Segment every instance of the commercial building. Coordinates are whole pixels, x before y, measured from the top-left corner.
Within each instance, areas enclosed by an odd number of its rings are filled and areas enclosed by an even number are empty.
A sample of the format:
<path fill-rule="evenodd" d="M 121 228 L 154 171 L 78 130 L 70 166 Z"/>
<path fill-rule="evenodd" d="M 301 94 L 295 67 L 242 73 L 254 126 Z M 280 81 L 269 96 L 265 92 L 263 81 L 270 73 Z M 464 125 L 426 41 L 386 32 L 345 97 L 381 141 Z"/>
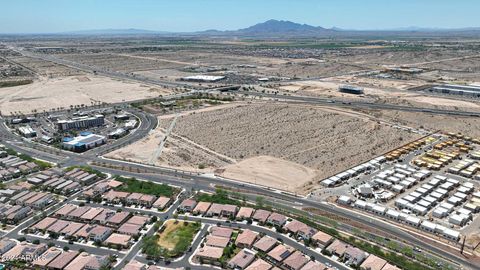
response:
<path fill-rule="evenodd" d="M 29 126 L 27 125 L 28 126 L 23 126 L 18 128 L 19 133 L 23 136 L 27 138 L 32 138 L 37 136 L 36 131 Z"/>
<path fill-rule="evenodd" d="M 78 117 L 67 120 L 58 120 L 57 123 L 57 129 L 61 131 L 64 131 L 74 129 L 80 129 L 100 126 L 104 125 L 104 116 L 100 114 L 93 116 L 86 116 Z"/>
<path fill-rule="evenodd" d="M 480 86 L 466 85 L 457 85 L 445 84 L 447 85 L 442 85 L 434 86 L 430 88 L 427 89 L 427 91 L 445 94 L 461 95 L 475 97 L 480 97 Z"/>
<path fill-rule="evenodd" d="M 219 76 L 201 75 L 196 75 L 192 76 L 189 76 L 181 78 L 181 80 L 185 81 L 198 82 L 216 82 L 221 80 L 225 78 L 225 76 Z"/>
<path fill-rule="evenodd" d="M 339 87 L 339 91 L 344 93 L 355 94 L 362 94 L 364 93 L 364 89 L 363 88 L 350 85 L 343 85 Z"/>
<path fill-rule="evenodd" d="M 71 151 L 77 152 L 81 152 L 94 148 L 103 144 L 107 142 L 105 136 L 85 132 L 78 136 L 73 138 L 69 137 L 64 138 L 62 144 L 63 148 L 64 148 Z"/>

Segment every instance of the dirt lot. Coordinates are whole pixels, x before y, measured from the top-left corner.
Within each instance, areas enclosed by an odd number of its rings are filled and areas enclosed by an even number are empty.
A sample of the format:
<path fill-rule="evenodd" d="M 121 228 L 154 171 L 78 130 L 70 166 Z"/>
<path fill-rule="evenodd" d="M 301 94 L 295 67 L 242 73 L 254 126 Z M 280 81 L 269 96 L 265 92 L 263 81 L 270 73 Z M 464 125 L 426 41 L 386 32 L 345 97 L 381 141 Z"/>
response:
<path fill-rule="evenodd" d="M 267 186 L 280 188 L 291 191 L 301 190 L 303 188 L 303 184 L 311 181 L 317 176 L 317 170 L 289 161 L 269 156 L 257 156 L 240 161 L 239 163 L 226 166 L 221 174 L 223 177 L 240 180 L 246 182 L 265 185 Z"/>
<path fill-rule="evenodd" d="M 367 119 L 311 107 L 275 104 L 254 104 L 233 108 L 197 113 L 180 117 L 174 130 L 175 133 L 209 149 L 237 160 L 246 160 L 233 166 L 227 166 L 226 174 L 231 173 L 237 175 L 241 171 L 247 172 L 251 169 L 253 164 L 257 161 L 256 168 L 248 175 L 258 175 L 257 183 L 278 188 L 283 188 L 287 185 L 291 187 L 292 178 L 285 176 L 283 171 L 270 168 L 279 168 L 285 165 L 285 161 L 294 162 L 287 167 L 307 173 L 299 177 L 303 180 L 298 182 L 297 187 L 309 184 L 311 180 L 318 180 L 355 165 L 407 142 L 418 136 Z M 272 171 L 276 171 L 276 176 L 282 184 L 271 182 L 272 176 Z M 249 159 L 259 156 L 265 157 L 259 160 Z M 267 162 L 269 166 L 261 166 L 262 162 Z M 271 164 L 279 162 L 276 166 Z M 314 171 L 316 176 L 311 176 Z"/>
<path fill-rule="evenodd" d="M 393 121 L 405 125 L 428 129 L 434 131 L 439 130 L 447 132 L 460 132 L 470 136 L 480 137 L 480 119 L 476 118 L 468 117 L 436 115 L 425 113 L 404 112 L 394 111 L 377 111 L 369 113 L 378 118 L 384 119 L 388 121 Z"/>
<path fill-rule="evenodd" d="M 159 159 L 154 161 L 156 165 L 170 167 L 183 170 L 213 173 L 215 169 L 237 162 L 236 160 L 209 149 L 175 133 L 175 128 L 168 138 L 161 153 Z M 159 126 L 143 139 L 130 145 L 107 154 L 107 157 L 123 160 L 128 160 L 143 163 L 149 163 L 165 134 L 166 129 L 170 126 L 175 115 L 159 115 Z M 238 106 L 235 104 L 225 104 L 221 105 L 203 108 L 193 111 L 180 113 L 181 116 L 196 113 L 213 111 Z"/>
<path fill-rule="evenodd" d="M 48 79 L 44 78 L 28 85 L 4 88 L 0 88 L 0 106 L 2 114 L 10 114 L 14 112 L 30 113 L 34 108 L 39 112 L 55 108 L 62 107 L 67 108 L 71 105 L 79 105 L 83 104 L 88 105 L 95 101 L 108 102 L 118 102 L 151 97 L 156 97 L 161 94 L 169 94 L 170 90 L 128 82 L 124 82 L 103 77 L 95 76 L 75 76 L 53 79 Z"/>

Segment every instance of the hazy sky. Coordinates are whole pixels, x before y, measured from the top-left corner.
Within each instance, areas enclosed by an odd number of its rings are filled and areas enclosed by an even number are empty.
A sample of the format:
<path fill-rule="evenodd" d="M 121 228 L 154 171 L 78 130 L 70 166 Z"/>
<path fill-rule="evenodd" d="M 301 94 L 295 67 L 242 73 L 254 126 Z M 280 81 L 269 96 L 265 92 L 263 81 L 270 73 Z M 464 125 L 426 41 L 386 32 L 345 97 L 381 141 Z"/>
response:
<path fill-rule="evenodd" d="M 113 28 L 135 28 L 164 31 L 193 31 L 210 29 L 231 30 L 242 28 L 270 19 L 280 19 L 326 27 L 335 26 L 348 29 L 383 29 L 414 26 L 447 28 L 480 27 L 480 0 L 167 0 L 21 0 L 0 0 L 0 33 L 40 33 Z"/>

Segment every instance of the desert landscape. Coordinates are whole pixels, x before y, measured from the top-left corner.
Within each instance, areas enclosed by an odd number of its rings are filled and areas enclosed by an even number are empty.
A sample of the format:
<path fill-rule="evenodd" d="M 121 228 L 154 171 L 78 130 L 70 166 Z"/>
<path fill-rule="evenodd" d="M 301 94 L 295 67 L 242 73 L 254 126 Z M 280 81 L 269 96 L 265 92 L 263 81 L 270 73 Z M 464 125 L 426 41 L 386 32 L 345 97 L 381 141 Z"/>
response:
<path fill-rule="evenodd" d="M 0 105 L 2 114 L 25 113 L 31 113 L 33 109 L 39 112 L 60 108 L 67 108 L 78 105 L 88 105 L 106 102 L 111 103 L 135 100 L 145 98 L 152 98 L 171 93 L 171 90 L 155 86 L 144 85 L 134 82 L 127 82 L 99 76 L 69 76 L 71 77 L 51 78 L 40 78 L 31 84 L 0 89 Z"/>
<path fill-rule="evenodd" d="M 271 103 L 251 103 L 206 110 L 201 110 L 179 116 L 157 164 L 174 168 L 195 170 L 203 172 L 216 172 L 222 176 L 282 189 L 301 192 L 308 190 L 317 181 L 346 169 L 353 164 L 357 164 L 384 153 L 419 137 L 419 135 L 405 131 L 352 112 L 345 112 L 300 105 L 287 105 Z M 163 137 L 163 133 L 156 133 L 137 143 L 131 145 L 124 149 L 111 152 L 110 157 L 146 162 L 153 156 L 155 147 Z M 160 129 L 165 130 L 169 128 L 173 115 L 161 116 Z M 355 136 L 347 136 L 353 132 Z"/>

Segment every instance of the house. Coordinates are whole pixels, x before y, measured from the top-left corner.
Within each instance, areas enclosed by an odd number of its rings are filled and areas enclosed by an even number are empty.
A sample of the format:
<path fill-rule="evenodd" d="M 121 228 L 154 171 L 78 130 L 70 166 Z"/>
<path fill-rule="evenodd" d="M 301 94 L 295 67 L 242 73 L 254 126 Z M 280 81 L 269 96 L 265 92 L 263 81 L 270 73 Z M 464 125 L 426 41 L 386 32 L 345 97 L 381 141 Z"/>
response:
<path fill-rule="evenodd" d="M 129 212 L 117 212 L 107 220 L 107 224 L 113 226 L 118 226 L 126 221 L 131 215 L 131 213 Z"/>
<path fill-rule="evenodd" d="M 284 215 L 277 213 L 274 212 L 268 217 L 266 223 L 275 226 L 281 227 L 286 223 L 287 219 Z"/>
<path fill-rule="evenodd" d="M 134 192 L 129 194 L 126 199 L 127 204 L 140 204 L 140 200 L 143 195 L 144 194 Z"/>
<path fill-rule="evenodd" d="M 132 236 L 137 235 L 140 233 L 142 226 L 137 224 L 134 224 L 126 223 L 122 225 L 121 225 L 117 231 L 118 232 L 123 234 Z"/>
<path fill-rule="evenodd" d="M 330 244 L 333 240 L 333 237 L 321 231 L 318 231 L 317 233 L 313 235 L 311 239 L 312 239 L 315 244 L 323 249 L 325 247 Z"/>
<path fill-rule="evenodd" d="M 211 205 L 211 203 L 209 202 L 199 202 L 195 207 L 192 212 L 193 214 L 198 215 L 198 214 L 203 215 L 208 211 Z"/>
<path fill-rule="evenodd" d="M 251 218 L 254 211 L 254 209 L 249 207 L 241 207 L 238 212 L 236 216 L 236 220 L 240 220 L 249 219 Z"/>
<path fill-rule="evenodd" d="M 63 252 L 61 250 L 54 247 L 53 247 L 49 249 L 39 257 L 35 259 L 32 261 L 32 265 L 37 268 L 46 268 L 46 265 L 50 263 L 52 261 Z"/>
<path fill-rule="evenodd" d="M 103 211 L 103 208 L 97 208 L 93 207 L 95 208 L 91 208 L 86 212 L 82 215 L 80 217 L 81 220 L 86 221 L 91 221 L 98 215 Z"/>
<path fill-rule="evenodd" d="M 102 242 L 106 240 L 108 236 L 109 236 L 112 234 L 112 230 L 110 228 L 98 225 L 96 225 L 89 231 L 89 235 L 88 238 L 96 242 Z"/>
<path fill-rule="evenodd" d="M 206 263 L 216 265 L 220 264 L 219 263 L 219 259 L 222 257 L 223 253 L 223 248 L 219 248 L 215 247 L 206 246 L 202 248 L 199 248 L 197 252 L 195 254 L 195 258 L 202 263 Z"/>
<path fill-rule="evenodd" d="M 146 270 L 147 266 L 146 265 L 135 260 L 133 260 L 129 262 L 129 263 L 124 266 L 122 270 Z"/>
<path fill-rule="evenodd" d="M 250 248 L 254 243 L 257 239 L 258 235 L 259 234 L 248 229 L 246 229 L 237 236 L 235 243 L 237 247 L 244 248 Z"/>
<path fill-rule="evenodd" d="M 14 247 L 15 247 L 16 243 L 15 241 L 7 239 L 4 239 L 0 240 L 0 255 L 4 254 L 5 253 Z"/>
<path fill-rule="evenodd" d="M 109 202 L 117 204 L 119 203 L 126 202 L 127 198 L 128 196 L 129 198 L 130 193 L 126 192 L 124 192 L 111 190 L 109 191 L 103 195 L 103 199 Z"/>
<path fill-rule="evenodd" d="M 193 199 L 186 199 L 179 205 L 178 209 L 184 212 L 192 212 L 195 207 L 196 207 L 197 203 L 197 201 Z"/>
<path fill-rule="evenodd" d="M 221 237 L 212 235 L 207 235 L 205 245 L 208 246 L 223 248 L 227 247 L 230 241 L 230 238 Z"/>
<path fill-rule="evenodd" d="M 211 217 L 216 216 L 221 217 L 232 218 L 236 215 L 238 207 L 234 205 L 213 203 L 210 207 L 206 214 L 206 216 L 210 216 Z"/>
<path fill-rule="evenodd" d="M 211 235 L 216 236 L 228 238 L 231 238 L 231 236 L 233 232 L 233 230 L 229 228 L 221 227 L 212 227 L 211 230 Z"/>
<path fill-rule="evenodd" d="M 114 246 L 122 248 L 127 248 L 129 247 L 131 243 L 130 241 L 132 237 L 130 236 L 132 235 L 128 235 L 115 233 L 112 234 L 103 242 L 109 246 Z"/>
<path fill-rule="evenodd" d="M 58 220 L 50 226 L 48 227 L 47 232 L 51 233 L 60 234 L 61 231 L 71 223 L 68 221 L 62 220 Z"/>
<path fill-rule="evenodd" d="M 277 240 L 271 237 L 267 236 L 263 236 L 261 239 L 256 242 L 253 246 L 253 248 L 259 251 L 266 253 L 273 249 L 273 247 L 277 244 Z"/>
<path fill-rule="evenodd" d="M 58 220 L 58 219 L 50 217 L 46 217 L 31 227 L 30 228 L 31 231 L 35 232 L 40 231 L 44 231 L 50 226 Z"/>
<path fill-rule="evenodd" d="M 85 226 L 84 226 L 76 232 L 74 233 L 73 237 L 75 237 L 77 239 L 84 240 L 88 240 L 90 235 L 90 231 L 98 225 L 91 225 L 85 224 Z"/>
<path fill-rule="evenodd" d="M 150 219 L 146 216 L 135 215 L 126 221 L 126 223 L 131 224 L 140 225 L 141 227 L 145 226 L 148 222 L 149 220 Z"/>
<path fill-rule="evenodd" d="M 382 270 L 383 267 L 387 264 L 386 260 L 383 259 L 376 256 L 372 254 L 367 257 L 364 262 L 360 265 L 360 269 L 363 270 Z"/>
<path fill-rule="evenodd" d="M 32 261 L 47 250 L 47 248 L 46 244 L 35 244 L 25 243 L 21 243 L 6 251 L 2 256 L 2 260 L 22 260 L 27 262 L 31 262 Z"/>
<path fill-rule="evenodd" d="M 31 210 L 31 208 L 27 206 L 28 207 L 23 207 L 19 205 L 15 205 L 6 210 L 4 213 L 2 213 L 6 220 L 8 224 L 14 224 L 28 216 Z"/>
<path fill-rule="evenodd" d="M 74 222 L 71 222 L 71 223 L 61 230 L 60 234 L 61 234 L 67 237 L 73 237 L 75 233 L 85 226 L 86 226 L 86 224 Z"/>
<path fill-rule="evenodd" d="M 158 199 L 155 196 L 146 194 L 143 194 L 138 201 L 140 205 L 142 205 L 146 207 L 152 207 L 153 203 Z"/>
<path fill-rule="evenodd" d="M 283 261 L 283 266 L 288 269 L 291 270 L 300 270 L 302 266 L 303 266 L 310 260 L 299 251 L 296 251 Z"/>
<path fill-rule="evenodd" d="M 310 239 L 317 231 L 309 226 L 299 221 L 295 220 L 293 220 L 285 225 L 284 228 L 285 229 L 289 232 L 293 233 L 295 235 L 304 239 Z"/>
<path fill-rule="evenodd" d="M 49 269 L 60 270 L 65 268 L 79 253 L 78 251 L 66 251 L 68 252 L 64 252 L 57 256 L 57 257 L 47 264 L 47 268 Z"/>
<path fill-rule="evenodd" d="M 166 208 L 171 204 L 172 200 L 171 198 L 167 197 L 161 196 L 153 203 L 153 207 L 158 209 L 160 210 L 164 210 Z"/>
<path fill-rule="evenodd" d="M 253 216 L 253 220 L 259 222 L 260 224 L 264 224 L 267 220 L 271 213 L 271 212 L 266 210 L 260 209 L 258 210 L 256 210 Z"/>
<path fill-rule="evenodd" d="M 109 256 L 92 255 L 84 252 L 80 254 L 63 269 L 66 270 L 100 270 L 103 266 L 107 266 L 109 264 L 108 257 Z"/>
<path fill-rule="evenodd" d="M 87 212 L 92 208 L 88 206 L 81 206 L 72 211 L 68 214 L 65 216 L 69 219 L 76 220 L 80 220 L 81 216 Z"/>
<path fill-rule="evenodd" d="M 117 213 L 114 210 L 104 209 L 102 212 L 93 219 L 94 222 L 102 224 L 106 224 L 108 220 L 109 219 Z"/>
<path fill-rule="evenodd" d="M 327 269 L 327 266 L 322 263 L 321 263 L 317 261 L 310 261 L 302 267 L 301 270 L 323 270 Z"/>
<path fill-rule="evenodd" d="M 245 270 L 270 270 L 272 267 L 272 265 L 262 259 L 258 259 L 255 261 L 246 268 Z"/>
<path fill-rule="evenodd" d="M 55 212 L 54 215 L 61 217 L 65 217 L 66 216 L 71 212 L 77 208 L 78 207 L 72 204 L 66 204 Z"/>
<path fill-rule="evenodd" d="M 348 246 L 349 247 L 351 246 L 337 239 L 335 240 L 334 240 L 332 244 L 329 245 L 326 249 L 326 251 L 333 255 L 335 255 L 338 257 L 342 257 L 344 254 Z"/>
<path fill-rule="evenodd" d="M 347 265 L 352 265 L 356 267 L 358 266 L 366 259 L 367 255 L 365 252 L 355 247 L 351 246 L 350 246 L 348 247 L 347 247 L 344 253 L 343 258 Z"/>
<path fill-rule="evenodd" d="M 247 266 L 253 262 L 255 258 L 255 254 L 253 252 L 246 249 L 244 249 L 239 252 L 229 261 L 228 262 L 228 267 L 232 269 L 239 269 L 241 270 L 246 269 Z"/>
<path fill-rule="evenodd" d="M 275 263 L 279 263 L 286 259 L 288 257 L 294 252 L 294 248 L 284 245 L 278 245 L 269 252 L 267 254 L 267 259 Z"/>

